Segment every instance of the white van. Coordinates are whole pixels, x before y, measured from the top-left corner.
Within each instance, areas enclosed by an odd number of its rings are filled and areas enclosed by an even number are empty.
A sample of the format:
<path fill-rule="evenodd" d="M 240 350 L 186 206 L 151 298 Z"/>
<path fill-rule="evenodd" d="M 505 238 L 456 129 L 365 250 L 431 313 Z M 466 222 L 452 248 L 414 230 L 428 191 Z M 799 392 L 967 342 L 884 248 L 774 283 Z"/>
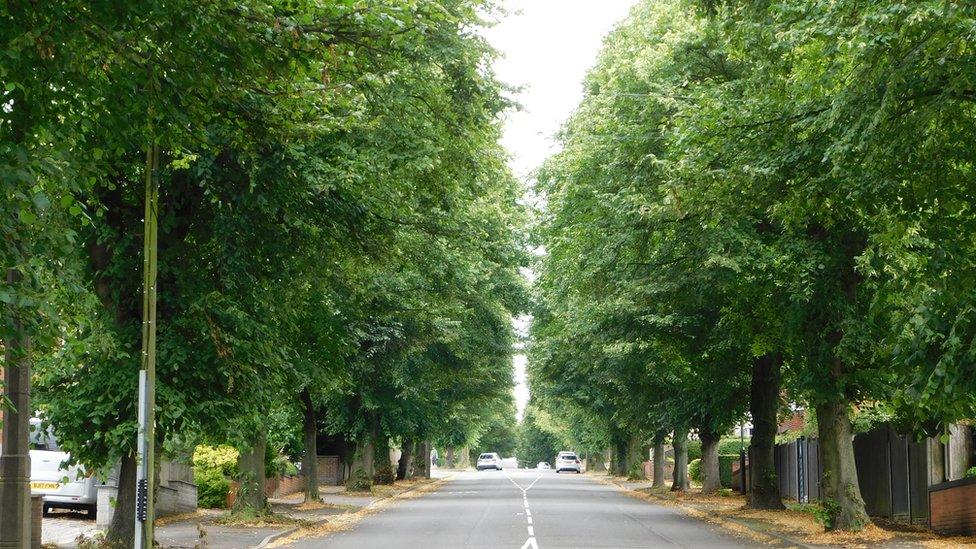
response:
<path fill-rule="evenodd" d="M 62 466 L 69 458 L 68 454 L 61 451 L 52 429 L 44 429 L 39 418 L 31 418 L 29 433 L 31 468 L 31 493 L 43 495 L 43 505 L 45 514 L 51 509 L 73 509 L 86 510 L 90 518 L 95 518 L 97 510 L 97 487 L 99 483 L 95 477 L 87 474 L 80 465 Z"/>

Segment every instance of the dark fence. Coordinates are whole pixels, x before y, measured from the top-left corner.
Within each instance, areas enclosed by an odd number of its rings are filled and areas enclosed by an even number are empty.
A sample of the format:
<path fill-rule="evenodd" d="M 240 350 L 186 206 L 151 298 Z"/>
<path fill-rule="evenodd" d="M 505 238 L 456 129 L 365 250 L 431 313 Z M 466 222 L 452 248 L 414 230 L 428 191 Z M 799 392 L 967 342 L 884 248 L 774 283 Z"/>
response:
<path fill-rule="evenodd" d="M 818 440 L 801 438 L 793 442 L 777 445 L 774 452 L 777 474 L 780 484 L 780 490 L 783 497 L 803 503 L 807 503 L 820 500 L 820 480 L 822 476 Z"/>
<path fill-rule="evenodd" d="M 883 425 L 873 430 L 854 437 L 855 460 L 862 497 L 869 515 L 894 519 L 903 522 L 927 524 L 929 519 L 928 504 L 928 490 L 930 474 L 929 451 L 930 440 L 919 442 L 898 433 L 889 425 Z"/>
<path fill-rule="evenodd" d="M 898 434 L 890 425 L 885 424 L 865 433 L 856 435 L 853 440 L 856 467 L 862 496 L 869 515 L 914 524 L 929 524 L 929 485 L 945 478 L 944 447 L 935 439 L 916 441 L 910 437 Z M 775 464 L 783 498 L 803 503 L 817 502 L 822 498 L 821 483 L 823 472 L 818 441 L 814 439 L 801 438 L 793 442 L 777 445 L 775 449 Z M 733 485 L 738 491 L 743 487 L 739 467 L 733 466 Z M 748 459 L 745 473 L 748 480 Z"/>

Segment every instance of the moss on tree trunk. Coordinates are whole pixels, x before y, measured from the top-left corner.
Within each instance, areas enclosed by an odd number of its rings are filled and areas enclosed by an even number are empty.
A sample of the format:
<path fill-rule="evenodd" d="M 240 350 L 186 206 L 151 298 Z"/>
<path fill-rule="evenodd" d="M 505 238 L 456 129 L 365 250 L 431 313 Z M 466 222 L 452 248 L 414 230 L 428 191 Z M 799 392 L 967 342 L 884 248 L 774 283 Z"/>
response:
<path fill-rule="evenodd" d="M 239 476 L 238 480 L 239 486 L 233 509 L 234 513 L 247 512 L 264 513 L 267 509 L 267 499 L 265 493 L 265 455 L 267 447 L 267 436 L 264 428 L 259 428 L 256 433 L 254 442 L 251 447 L 241 451 L 238 460 Z"/>
<path fill-rule="evenodd" d="M 870 523 L 860 491 L 854 458 L 852 426 L 848 414 L 848 404 L 841 400 L 832 400 L 816 406 L 821 462 L 823 469 L 823 502 L 828 518 L 826 526 L 827 530 L 840 530 L 859 531 Z"/>
<path fill-rule="evenodd" d="M 719 433 L 706 429 L 702 429 L 699 435 L 702 445 L 702 493 L 707 494 L 717 492 L 721 487 L 721 482 L 719 460 L 719 445 L 721 438 Z"/>
<path fill-rule="evenodd" d="M 672 479 L 671 491 L 685 491 L 689 488 L 688 469 L 688 427 L 682 427 L 675 430 L 673 443 L 675 455 L 675 462 Z"/>

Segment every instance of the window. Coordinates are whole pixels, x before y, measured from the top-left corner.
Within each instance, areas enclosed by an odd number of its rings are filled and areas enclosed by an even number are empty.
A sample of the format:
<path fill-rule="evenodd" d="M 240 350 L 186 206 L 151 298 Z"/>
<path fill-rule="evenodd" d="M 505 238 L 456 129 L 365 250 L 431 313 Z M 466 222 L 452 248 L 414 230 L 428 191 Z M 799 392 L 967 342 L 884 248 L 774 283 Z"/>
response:
<path fill-rule="evenodd" d="M 29 430 L 29 444 L 30 448 L 36 450 L 59 451 L 59 446 L 51 428 L 45 430 L 41 428 L 40 424 L 31 423 Z"/>

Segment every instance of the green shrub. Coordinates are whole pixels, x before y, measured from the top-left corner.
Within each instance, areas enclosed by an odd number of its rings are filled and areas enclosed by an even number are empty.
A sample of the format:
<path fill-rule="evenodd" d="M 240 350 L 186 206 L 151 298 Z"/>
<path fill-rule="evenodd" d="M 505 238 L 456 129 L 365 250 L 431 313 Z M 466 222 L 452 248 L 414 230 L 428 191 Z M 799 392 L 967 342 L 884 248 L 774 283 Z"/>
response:
<path fill-rule="evenodd" d="M 719 469 L 721 482 L 721 486 L 725 488 L 732 488 L 732 471 L 731 467 L 733 462 L 737 462 L 739 459 L 739 454 L 723 454 L 719 456 Z"/>
<path fill-rule="evenodd" d="M 276 453 L 267 452 L 265 461 L 266 469 L 265 474 L 267 478 L 273 478 L 279 476 L 295 476 L 298 472 L 297 467 L 291 461 L 288 456 L 282 453 Z"/>
<path fill-rule="evenodd" d="M 357 468 L 346 482 L 346 486 L 347 490 L 355 492 L 369 492 L 372 488 L 372 480 L 363 468 Z"/>
<path fill-rule="evenodd" d="M 222 508 L 226 507 L 227 495 L 230 487 L 230 483 L 219 468 L 194 467 L 194 481 L 197 486 L 197 494 L 198 506 L 204 508 Z"/>
<path fill-rule="evenodd" d="M 691 480 L 701 483 L 703 479 L 702 470 L 702 462 L 700 458 L 689 461 L 688 466 L 689 476 Z"/>
<path fill-rule="evenodd" d="M 223 476 L 231 478 L 236 477 L 238 473 L 237 463 L 239 455 L 238 450 L 228 445 L 213 446 L 202 445 L 197 446 L 193 454 L 193 463 L 194 469 L 219 469 Z"/>
<path fill-rule="evenodd" d="M 628 472 L 628 480 L 641 480 L 646 479 L 642 463 L 633 463 Z"/>
<path fill-rule="evenodd" d="M 392 466 L 387 466 L 383 467 L 380 467 L 375 473 L 373 477 L 373 484 L 384 485 L 392 485 L 396 479 L 396 472 Z"/>
<path fill-rule="evenodd" d="M 968 469 L 965 476 L 968 477 L 966 478 L 976 477 L 976 467 L 971 467 L 973 468 Z"/>
<path fill-rule="evenodd" d="M 687 445 L 688 457 L 689 463 L 694 460 L 702 458 L 702 444 L 700 440 L 689 440 Z"/>

